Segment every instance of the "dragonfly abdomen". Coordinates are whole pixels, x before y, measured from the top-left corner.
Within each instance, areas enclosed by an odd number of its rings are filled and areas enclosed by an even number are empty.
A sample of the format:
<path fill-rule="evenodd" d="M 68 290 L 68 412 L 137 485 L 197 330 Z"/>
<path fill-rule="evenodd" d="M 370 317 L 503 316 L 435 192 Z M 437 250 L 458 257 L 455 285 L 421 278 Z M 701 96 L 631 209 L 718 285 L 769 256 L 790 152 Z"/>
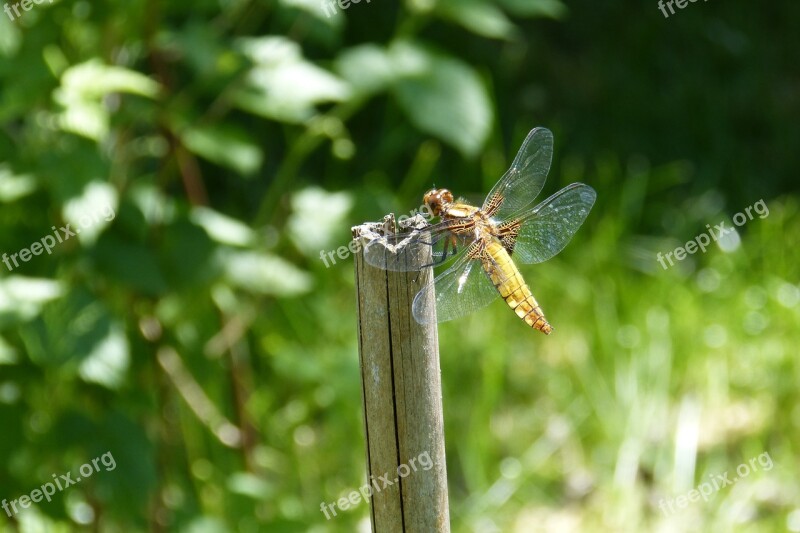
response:
<path fill-rule="evenodd" d="M 519 317 L 532 327 L 548 335 L 553 329 L 547 321 L 540 307 L 513 261 L 501 243 L 495 241 L 489 243 L 484 251 L 483 266 L 500 295 Z"/>

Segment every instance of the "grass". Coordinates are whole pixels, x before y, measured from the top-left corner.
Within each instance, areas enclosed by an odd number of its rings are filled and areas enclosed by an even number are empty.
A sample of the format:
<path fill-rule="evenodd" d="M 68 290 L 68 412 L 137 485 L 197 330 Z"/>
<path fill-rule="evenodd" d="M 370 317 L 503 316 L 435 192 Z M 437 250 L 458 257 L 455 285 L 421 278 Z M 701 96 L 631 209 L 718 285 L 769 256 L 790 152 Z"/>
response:
<path fill-rule="evenodd" d="M 797 238 L 800 228 L 797 199 L 790 197 L 767 199 L 770 215 L 744 225 L 739 248 L 727 253 L 716 245 L 666 271 L 656 263 L 656 252 L 667 251 L 737 211 L 738 207 L 707 214 L 708 218 L 654 238 L 635 234 L 636 223 L 652 198 L 630 177 L 610 188 L 600 166 L 583 180 L 598 184 L 598 202 L 585 226 L 562 254 L 543 265 L 523 267 L 523 272 L 556 331 L 549 338 L 528 329 L 500 302 L 465 319 L 439 326 L 452 528 L 456 531 L 690 531 L 746 529 L 756 531 L 798 530 L 796 462 L 799 416 L 796 386 L 800 373 L 795 351 L 800 342 Z M 310 382 L 288 372 L 303 421 L 281 420 L 296 437 L 284 451 L 293 466 L 282 469 L 283 493 L 298 495 L 284 510 L 313 531 L 348 531 L 367 522 L 368 507 L 364 504 L 327 522 L 319 511 L 319 501 L 331 501 L 361 485 L 365 475 L 356 346 L 351 262 L 318 272 L 318 297 L 283 304 L 285 314 L 316 323 L 320 334 L 268 350 L 290 367 L 309 368 Z M 762 467 L 726 487 L 667 515 L 659 509 L 659 501 L 678 497 L 717 475 L 735 476 L 737 466 L 766 453 L 775 465 L 768 470 Z M 315 438 L 298 443 L 297 430 L 307 427 Z M 325 317 L 324 309 L 336 309 L 335 324 Z"/>

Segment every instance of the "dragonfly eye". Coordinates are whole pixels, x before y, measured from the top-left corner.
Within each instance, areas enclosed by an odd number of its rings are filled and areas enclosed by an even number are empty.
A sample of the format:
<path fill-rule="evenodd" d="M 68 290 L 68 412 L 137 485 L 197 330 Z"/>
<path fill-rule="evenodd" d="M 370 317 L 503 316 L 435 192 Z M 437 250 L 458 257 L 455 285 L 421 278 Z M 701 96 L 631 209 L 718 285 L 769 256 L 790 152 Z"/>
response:
<path fill-rule="evenodd" d="M 432 189 L 425 194 L 423 200 L 425 204 L 429 207 L 434 216 L 438 216 L 441 212 L 444 204 L 451 203 L 453 200 L 453 195 L 448 189 Z"/>

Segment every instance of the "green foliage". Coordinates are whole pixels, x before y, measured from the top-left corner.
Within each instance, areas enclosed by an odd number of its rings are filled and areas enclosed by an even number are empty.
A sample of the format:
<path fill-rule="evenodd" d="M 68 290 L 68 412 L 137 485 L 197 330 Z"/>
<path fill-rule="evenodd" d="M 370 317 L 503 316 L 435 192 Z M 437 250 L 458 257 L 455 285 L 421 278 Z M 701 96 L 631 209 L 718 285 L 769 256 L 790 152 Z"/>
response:
<path fill-rule="evenodd" d="M 352 531 L 369 523 L 367 504 L 326 521 L 319 508 L 364 483 L 364 452 L 352 266 L 348 245 L 351 225 L 418 208 L 422 193 L 434 183 L 468 195 L 484 195 L 506 168 L 527 131 L 539 124 L 555 131 L 556 154 L 545 194 L 578 180 L 597 189 L 598 203 L 575 239 L 559 257 L 523 271 L 556 331 L 548 339 L 525 328 L 501 303 L 440 329 L 452 525 L 454 531 L 609 530 L 797 530 L 798 362 L 800 299 L 797 241 L 800 216 L 796 183 L 798 131 L 796 5 L 738 6 L 699 2 L 667 19 L 653 5 L 541 0 L 419 0 L 356 3 L 328 14 L 318 0 L 203 1 L 188 5 L 140 0 L 119 3 L 66 0 L 36 4 L 13 20 L 0 12 L 0 224 L 0 402 L 0 499 L 14 500 L 110 450 L 117 464 L 12 517 L 0 512 L 2 531 Z M 771 212 L 737 229 L 739 240 L 663 270 L 655 259 L 763 197 Z M 657 504 L 767 451 L 776 464 L 667 518 Z"/>

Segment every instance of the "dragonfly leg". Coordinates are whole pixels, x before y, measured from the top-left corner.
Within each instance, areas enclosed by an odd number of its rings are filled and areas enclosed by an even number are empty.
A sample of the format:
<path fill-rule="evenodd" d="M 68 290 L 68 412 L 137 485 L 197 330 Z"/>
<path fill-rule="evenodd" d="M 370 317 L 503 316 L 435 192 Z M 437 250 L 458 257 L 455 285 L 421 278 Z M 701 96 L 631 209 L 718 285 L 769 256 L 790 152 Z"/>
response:
<path fill-rule="evenodd" d="M 436 259 L 431 263 L 424 265 L 419 268 L 424 268 L 436 266 L 445 262 L 449 256 L 458 254 L 457 242 L 456 237 L 446 239 L 441 257 Z M 449 249 L 452 245 L 452 253 L 449 252 Z"/>
<path fill-rule="evenodd" d="M 421 266 L 420 269 L 422 269 L 430 267 L 434 267 L 438 265 L 443 263 L 446 259 L 447 257 L 444 253 L 441 258 L 438 258 L 432 262 Z"/>

